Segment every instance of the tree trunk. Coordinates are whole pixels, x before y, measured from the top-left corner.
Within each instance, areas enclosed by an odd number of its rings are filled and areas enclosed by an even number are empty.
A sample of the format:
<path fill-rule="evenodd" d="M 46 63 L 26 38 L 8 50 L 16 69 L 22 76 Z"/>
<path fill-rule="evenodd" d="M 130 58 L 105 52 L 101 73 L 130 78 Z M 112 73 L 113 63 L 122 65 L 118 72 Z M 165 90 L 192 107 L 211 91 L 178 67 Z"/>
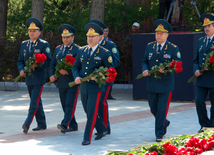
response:
<path fill-rule="evenodd" d="M 88 7 L 88 5 L 89 1 L 87 0 L 80 0 L 80 2 L 83 6 L 84 7 Z"/>
<path fill-rule="evenodd" d="M 91 4 L 90 19 L 94 19 L 99 20 L 102 22 L 104 22 L 104 14 L 105 4 L 105 0 L 92 0 L 91 3 Z"/>
<path fill-rule="evenodd" d="M 0 0 L 0 24 L 1 22 L 0 27 L 0 39 L 4 39 L 6 36 L 7 19 L 7 14 L 8 4 L 8 0 Z"/>
<path fill-rule="evenodd" d="M 138 0 L 138 5 L 146 4 L 150 4 L 148 5 L 151 6 L 151 0 Z"/>
<path fill-rule="evenodd" d="M 44 0 L 31 0 L 32 4 L 32 10 L 31 17 L 34 17 L 40 20 L 43 25 L 43 18 L 44 4 Z M 41 37 L 43 37 L 43 30 L 40 36 Z"/>
<path fill-rule="evenodd" d="M 179 5 L 179 0 L 176 0 L 176 2 L 173 9 L 173 13 L 171 19 L 171 24 L 175 25 L 179 25 L 179 18 L 180 12 L 179 7 L 178 3 Z"/>
<path fill-rule="evenodd" d="M 136 7 L 134 6 L 138 5 L 138 1 L 140 0 L 124 0 L 124 2 L 127 6 Z"/>

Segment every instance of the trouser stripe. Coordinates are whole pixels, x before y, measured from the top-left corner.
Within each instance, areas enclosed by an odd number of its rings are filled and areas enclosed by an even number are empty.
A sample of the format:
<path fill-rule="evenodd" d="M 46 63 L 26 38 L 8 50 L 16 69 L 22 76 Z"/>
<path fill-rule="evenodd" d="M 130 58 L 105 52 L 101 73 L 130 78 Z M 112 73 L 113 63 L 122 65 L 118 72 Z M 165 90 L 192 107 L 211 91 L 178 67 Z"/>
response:
<path fill-rule="evenodd" d="M 167 117 L 167 116 L 170 104 L 171 100 L 172 92 L 170 92 L 169 95 L 167 103 L 166 113 L 165 118 L 165 122 Z"/>
<path fill-rule="evenodd" d="M 107 127 L 108 123 L 108 106 L 107 101 L 106 103 L 109 93 L 109 92 L 111 88 L 111 86 L 108 86 L 107 88 L 103 102 L 103 122 L 106 127 Z"/>
<path fill-rule="evenodd" d="M 98 112 L 99 103 L 101 95 L 101 92 L 98 92 L 96 103 L 94 114 L 92 123 L 90 133 L 89 141 L 91 141 L 93 130 L 95 125 Z"/>
<path fill-rule="evenodd" d="M 31 124 L 36 113 L 38 109 L 40 100 L 41 98 L 41 96 L 44 84 L 43 86 L 42 84 L 39 95 L 36 101 L 37 107 L 34 113 L 33 114 L 30 124 Z M 30 128 L 30 125 L 29 126 Z"/>
<path fill-rule="evenodd" d="M 78 87 L 75 98 L 73 105 L 73 108 L 70 121 L 68 122 L 67 127 L 67 129 L 69 125 L 74 116 L 76 108 L 77 102 L 77 100 L 79 92 L 80 87 Z"/>

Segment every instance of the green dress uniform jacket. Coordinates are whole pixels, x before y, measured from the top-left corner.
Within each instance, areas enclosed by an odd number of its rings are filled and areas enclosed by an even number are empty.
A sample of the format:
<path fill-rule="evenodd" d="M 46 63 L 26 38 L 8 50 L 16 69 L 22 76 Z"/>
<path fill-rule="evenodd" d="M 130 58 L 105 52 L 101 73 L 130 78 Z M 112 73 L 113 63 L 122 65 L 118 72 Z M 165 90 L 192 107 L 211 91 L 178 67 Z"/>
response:
<path fill-rule="evenodd" d="M 99 86 L 95 81 L 91 80 L 87 81 L 80 84 L 81 99 L 82 101 L 83 107 L 87 115 L 87 121 L 84 134 L 84 140 L 92 141 L 91 140 L 94 127 L 96 123 L 96 129 L 98 133 L 103 133 L 106 128 L 105 126 L 97 115 L 101 92 L 104 92 L 105 88 L 103 84 L 100 88 Z M 87 57 L 89 50 L 89 46 L 86 46 L 80 49 L 78 52 L 75 63 L 72 69 L 72 72 L 75 80 L 76 77 L 81 77 L 83 78 L 89 75 L 101 66 L 111 68 L 109 67 L 113 67 L 113 61 L 110 52 L 106 49 L 99 45 L 98 45 L 96 49 L 91 56 Z"/>
<path fill-rule="evenodd" d="M 19 58 L 17 63 L 19 72 L 20 72 L 25 69 L 24 68 L 26 65 L 26 61 L 36 53 L 43 53 L 46 55 L 47 59 L 44 64 L 40 67 L 36 67 L 34 71 L 32 71 L 32 75 L 28 76 L 30 75 L 26 74 L 26 85 L 42 85 L 46 83 L 46 68 L 49 66 L 51 59 L 50 47 L 48 42 L 39 38 L 38 38 L 35 43 L 34 50 L 32 51 L 29 50 L 30 42 L 30 40 L 23 41 L 21 47 L 19 55 Z"/>
<path fill-rule="evenodd" d="M 26 72 L 26 83 L 30 97 L 31 100 L 27 118 L 26 119 L 24 123 L 29 129 L 31 123 L 32 123 L 34 117 L 35 115 L 38 127 L 45 129 L 47 128 L 45 114 L 43 109 L 41 97 L 43 86 L 46 82 L 46 68 L 49 66 L 51 59 L 50 47 L 48 42 L 39 38 L 35 41 L 35 45 L 31 47 L 31 51 L 29 48 L 30 44 L 30 40 L 23 41 L 21 47 L 19 55 L 19 58 L 17 63 L 19 72 L 23 70 L 26 65 L 26 61 L 28 61 L 29 57 L 33 57 L 35 53 L 43 53 L 45 54 L 47 58 L 43 65 L 40 67 L 36 67 L 30 76 Z"/>
<path fill-rule="evenodd" d="M 71 69 L 69 73 L 68 71 L 68 75 L 60 75 L 57 79 L 57 86 L 59 89 L 60 100 L 61 102 L 62 108 L 65 114 L 64 113 L 64 117 L 61 123 L 61 125 L 67 129 L 68 127 L 71 129 L 77 130 L 78 129 L 78 125 L 75 118 L 75 113 L 78 95 L 79 93 L 78 85 L 76 85 L 72 87 L 69 86 L 68 83 L 74 81 L 74 80 Z M 54 76 L 56 68 L 55 70 L 55 68 L 59 61 L 64 58 L 67 56 L 65 55 L 70 55 L 75 58 L 79 49 L 79 47 L 77 44 L 73 43 L 72 43 L 67 50 L 63 49 L 65 48 L 64 45 L 60 45 L 56 47 L 50 66 L 49 70 L 49 77 Z"/>
<path fill-rule="evenodd" d="M 113 67 L 113 61 L 111 55 L 111 53 L 106 49 L 99 45 L 98 45 L 97 49 L 96 49 L 90 57 L 91 58 L 87 58 L 87 53 L 89 49 L 89 46 L 86 46 L 82 48 L 78 51 L 75 63 L 72 69 L 74 79 L 77 77 L 81 77 L 83 78 L 89 75 L 101 66 L 108 67 L 108 68 Z M 106 86 L 102 85 L 100 88 L 99 85 L 94 81 L 90 80 L 91 81 L 87 82 L 88 81 L 81 83 L 81 87 L 80 92 L 85 94 L 88 93 L 100 92 L 104 92 L 104 87 Z"/>
<path fill-rule="evenodd" d="M 104 38 L 101 43 L 100 45 L 109 50 L 111 53 L 113 60 L 114 67 L 116 67 L 120 65 L 120 57 L 119 52 L 115 43 L 111 41 L 108 41 Z"/>
<path fill-rule="evenodd" d="M 206 59 L 206 55 L 209 53 L 214 51 L 214 48 L 211 47 L 214 47 L 214 39 L 211 40 L 212 45 L 208 47 L 206 46 L 207 40 L 207 36 L 203 37 L 198 40 L 197 48 L 194 61 L 194 74 L 196 70 L 200 70 L 201 68 L 200 66 L 204 64 Z M 209 88 L 214 88 L 214 80 L 213 82 L 214 76 L 214 71 L 209 70 L 207 71 L 205 70 L 201 76 L 197 77 L 197 86 L 199 86 Z"/>
<path fill-rule="evenodd" d="M 171 62 L 173 60 L 181 61 L 179 49 L 177 46 L 172 43 L 168 41 L 166 41 L 166 42 L 160 53 L 157 52 L 157 42 L 155 41 L 150 43 L 149 43 L 146 48 L 146 51 L 143 58 L 141 66 L 142 66 L 142 72 L 146 70 L 149 70 L 149 72 L 154 65 L 158 65 L 161 63 L 170 61 Z M 153 74 L 147 77 L 147 89 L 149 92 L 158 93 L 169 92 L 174 90 L 174 75 L 170 73 L 165 74 L 159 74 L 161 75 L 161 79 L 157 80 L 156 79 Z"/>
<path fill-rule="evenodd" d="M 68 51 L 64 51 L 64 53 L 62 53 L 64 49 L 64 45 L 61 45 L 57 46 L 54 52 L 53 58 L 50 65 L 49 70 L 49 75 L 50 77 L 54 75 L 55 73 L 56 68 L 55 70 L 55 68 L 58 63 L 58 60 L 60 60 L 66 56 L 67 55 L 71 55 L 72 57 L 76 57 L 78 51 L 80 47 L 76 44 L 74 43 L 73 42 L 70 46 Z M 70 82 L 74 81 L 74 79 L 72 73 L 72 69 L 69 73 L 68 71 L 68 75 L 61 75 L 61 76 L 57 78 L 57 87 L 60 88 L 70 88 L 68 84 Z M 76 92 L 76 86 L 77 87 L 79 86 L 77 85 L 71 88 L 75 88 L 75 89 L 72 89 Z"/>

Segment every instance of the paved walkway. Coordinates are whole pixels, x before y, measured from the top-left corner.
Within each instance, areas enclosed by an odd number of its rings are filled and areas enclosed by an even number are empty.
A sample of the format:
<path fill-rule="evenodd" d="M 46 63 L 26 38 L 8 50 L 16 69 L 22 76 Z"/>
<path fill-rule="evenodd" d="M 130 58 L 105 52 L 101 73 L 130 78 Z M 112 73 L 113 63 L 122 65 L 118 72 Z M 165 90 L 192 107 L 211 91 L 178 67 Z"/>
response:
<path fill-rule="evenodd" d="M 56 128 L 56 125 L 62 121 L 63 114 L 59 99 L 58 90 L 55 88 L 45 88 L 42 94 L 42 98 L 46 116 L 48 128 L 47 130 L 39 131 L 35 132 L 30 129 L 36 127 L 36 122 L 34 120 L 27 135 L 22 133 L 22 125 L 27 115 L 29 102 L 29 97 L 26 89 L 21 87 L 16 91 L 0 91 L 0 149 L 0 155 L 16 155 L 14 154 L 30 155 L 38 154 L 45 155 L 98 155 L 98 154 L 102 155 L 106 154 L 108 150 L 128 150 L 138 144 L 155 143 L 154 124 L 154 119 L 149 109 L 147 101 L 132 100 L 132 90 L 130 89 L 117 89 L 113 89 L 113 96 L 117 98 L 117 100 L 109 100 L 109 107 L 111 127 L 112 134 L 104 136 L 101 140 L 94 140 L 95 136 L 93 134 L 91 144 L 87 146 L 82 146 L 81 143 L 83 139 L 83 135 L 86 118 L 79 96 L 75 114 L 79 126 L 79 130 L 74 132 L 63 134 Z M 198 121 L 194 103 L 188 102 L 172 102 L 169 109 L 168 118 L 171 122 L 166 136 L 179 135 L 190 133 L 196 133 L 200 128 Z"/>

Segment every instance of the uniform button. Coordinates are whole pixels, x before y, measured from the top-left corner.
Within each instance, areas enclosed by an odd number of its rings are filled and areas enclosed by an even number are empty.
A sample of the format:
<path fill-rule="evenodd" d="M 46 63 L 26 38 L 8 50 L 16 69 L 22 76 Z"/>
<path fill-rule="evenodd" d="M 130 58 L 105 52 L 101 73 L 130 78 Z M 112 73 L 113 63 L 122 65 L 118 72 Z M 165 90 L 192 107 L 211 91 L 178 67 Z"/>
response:
<path fill-rule="evenodd" d="M 86 63 L 89 64 L 89 62 Z"/>
<path fill-rule="evenodd" d="M 155 61 L 158 62 L 158 60 Z"/>
<path fill-rule="evenodd" d="M 96 64 L 98 63 L 97 61 Z"/>
<path fill-rule="evenodd" d="M 88 67 L 85 68 L 88 69 Z"/>
<path fill-rule="evenodd" d="M 154 76 L 155 78 L 157 77 L 155 76 Z"/>
<path fill-rule="evenodd" d="M 204 63 L 201 64 L 204 65 Z"/>
<path fill-rule="evenodd" d="M 205 52 L 204 55 L 206 55 Z"/>
<path fill-rule="evenodd" d="M 85 72 L 85 76 L 87 73 L 88 72 Z"/>
<path fill-rule="evenodd" d="M 205 60 L 205 58 L 202 59 Z"/>

